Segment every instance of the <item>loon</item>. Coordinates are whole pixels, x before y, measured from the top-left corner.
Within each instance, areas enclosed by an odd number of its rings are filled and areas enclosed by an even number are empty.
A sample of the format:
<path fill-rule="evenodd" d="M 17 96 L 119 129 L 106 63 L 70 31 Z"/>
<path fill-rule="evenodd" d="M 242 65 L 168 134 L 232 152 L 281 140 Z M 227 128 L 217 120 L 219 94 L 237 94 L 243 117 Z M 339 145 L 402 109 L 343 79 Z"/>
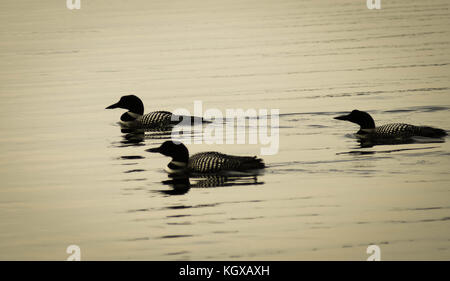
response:
<path fill-rule="evenodd" d="M 440 129 L 427 126 L 418 126 L 401 123 L 388 124 L 376 127 L 373 118 L 366 112 L 357 110 L 353 110 L 350 114 L 334 117 L 334 119 L 341 120 L 345 120 L 360 125 L 360 129 L 357 133 L 357 136 L 362 138 L 381 139 L 408 139 L 416 136 L 432 138 L 440 138 L 446 136 L 447 134 L 445 130 Z"/>
<path fill-rule="evenodd" d="M 183 116 L 179 116 L 175 115 L 170 112 L 166 111 L 156 111 L 144 114 L 144 106 L 140 98 L 134 95 L 125 95 L 127 96 L 122 96 L 118 102 L 105 108 L 110 109 L 119 108 L 128 109 L 128 111 L 123 114 L 120 119 L 120 123 L 122 127 L 135 128 L 163 128 L 172 126 L 177 124 L 181 122 Z M 190 117 L 192 122 L 197 117 Z M 200 117 L 201 122 L 206 122 Z M 176 118 L 171 118 L 174 116 Z"/>
<path fill-rule="evenodd" d="M 172 160 L 165 169 L 170 174 L 184 173 L 185 174 L 193 173 L 198 174 L 209 174 L 227 172 L 243 172 L 266 168 L 263 160 L 255 156 L 251 157 L 247 156 L 236 156 L 228 155 L 217 152 L 203 152 L 195 154 L 190 157 L 188 150 L 184 144 L 171 141 L 165 141 L 160 147 L 148 149 L 145 151 L 155 153 L 159 153 L 172 158 Z"/>

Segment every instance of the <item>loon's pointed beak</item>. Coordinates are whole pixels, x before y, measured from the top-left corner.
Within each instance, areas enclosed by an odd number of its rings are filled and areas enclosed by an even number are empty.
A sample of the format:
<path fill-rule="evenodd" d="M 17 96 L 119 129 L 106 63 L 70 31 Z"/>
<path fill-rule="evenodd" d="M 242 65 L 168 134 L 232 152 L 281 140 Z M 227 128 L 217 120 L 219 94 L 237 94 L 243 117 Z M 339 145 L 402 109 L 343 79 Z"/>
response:
<path fill-rule="evenodd" d="M 349 121 L 349 115 L 342 115 L 340 116 L 334 117 L 334 119 L 339 120 L 344 120 Z"/>
<path fill-rule="evenodd" d="M 119 108 L 120 106 L 120 102 L 118 102 L 116 103 L 111 105 L 105 108 L 106 109 L 110 109 Z"/>
<path fill-rule="evenodd" d="M 144 151 L 154 153 L 159 153 L 160 151 L 160 147 L 155 147 L 157 148 L 151 148 Z"/>

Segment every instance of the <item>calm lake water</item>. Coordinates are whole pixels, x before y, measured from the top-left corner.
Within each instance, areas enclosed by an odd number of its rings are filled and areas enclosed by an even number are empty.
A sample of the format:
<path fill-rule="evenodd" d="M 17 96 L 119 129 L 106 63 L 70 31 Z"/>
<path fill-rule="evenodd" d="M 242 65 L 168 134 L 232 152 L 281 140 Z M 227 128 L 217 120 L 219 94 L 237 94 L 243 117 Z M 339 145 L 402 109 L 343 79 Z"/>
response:
<path fill-rule="evenodd" d="M 443 142 L 431 142 L 361 148 L 352 135 L 358 129 L 356 125 L 331 118 L 354 108 L 370 112 L 378 124 L 401 122 L 450 129 L 450 3 L 446 0 L 424 1 L 382 1 L 382 10 L 368 10 L 364 0 L 324 1 L 273 0 L 191 1 L 144 0 L 124 1 L 81 1 L 81 10 L 67 10 L 65 0 L 41 1 L 0 1 L 0 153 L 0 260 L 66 260 L 66 247 L 73 244 L 80 246 L 82 260 L 367 260 L 367 246 L 374 243 L 380 247 L 382 260 L 450 260 L 450 147 L 448 138 Z M 148 134 L 142 142 L 135 144 L 127 142 L 116 123 L 124 110 L 104 110 L 126 93 L 142 97 L 146 111 L 185 108 L 193 112 L 194 100 L 203 101 L 203 109 L 280 109 L 280 146 L 277 154 L 262 156 L 269 168 L 255 179 L 241 179 L 217 188 L 193 188 L 175 196 L 172 187 L 161 183 L 169 179 L 163 169 L 170 159 L 143 151 L 162 143 L 164 136 Z M 222 145 L 190 144 L 190 152 L 214 150 L 236 155 L 259 155 L 262 145 Z"/>

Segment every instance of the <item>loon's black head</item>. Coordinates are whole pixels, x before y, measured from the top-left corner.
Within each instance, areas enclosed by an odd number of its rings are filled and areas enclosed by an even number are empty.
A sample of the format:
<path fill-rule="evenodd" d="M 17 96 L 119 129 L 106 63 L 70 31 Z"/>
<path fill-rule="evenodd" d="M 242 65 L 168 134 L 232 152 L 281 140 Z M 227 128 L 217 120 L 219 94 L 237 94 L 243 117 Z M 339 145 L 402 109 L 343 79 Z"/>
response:
<path fill-rule="evenodd" d="M 336 117 L 333 118 L 339 120 L 344 120 L 352 122 L 357 124 L 360 125 L 361 129 L 374 129 L 375 127 L 375 123 L 372 117 L 366 112 L 361 111 L 357 110 L 353 110 L 350 114 Z"/>
<path fill-rule="evenodd" d="M 122 96 L 120 100 L 116 103 L 106 107 L 106 109 L 110 109 L 119 108 L 127 109 L 131 112 L 136 114 L 143 115 L 144 111 L 144 106 L 141 100 L 137 96 L 133 95 L 128 95 L 126 96 Z"/>
<path fill-rule="evenodd" d="M 146 150 L 147 152 L 160 153 L 166 156 L 167 156 L 171 157 L 173 161 L 185 163 L 187 163 L 189 159 L 189 154 L 188 150 L 185 145 L 180 142 L 176 143 L 172 141 L 165 141 L 160 147 L 148 149 Z"/>

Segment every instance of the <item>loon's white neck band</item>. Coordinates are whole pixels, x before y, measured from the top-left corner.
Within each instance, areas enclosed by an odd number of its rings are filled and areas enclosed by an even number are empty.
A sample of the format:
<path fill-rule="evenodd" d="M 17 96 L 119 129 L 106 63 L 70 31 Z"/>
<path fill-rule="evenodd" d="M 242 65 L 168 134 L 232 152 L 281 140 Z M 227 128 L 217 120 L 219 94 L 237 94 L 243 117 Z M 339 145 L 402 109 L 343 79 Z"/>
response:
<path fill-rule="evenodd" d="M 181 167 L 186 167 L 187 165 L 187 163 L 176 161 L 173 161 L 169 162 L 176 166 Z"/>
<path fill-rule="evenodd" d="M 374 133 L 375 132 L 375 128 L 371 128 L 369 129 L 361 129 L 361 131 L 368 133 Z"/>
<path fill-rule="evenodd" d="M 171 161 L 168 165 L 167 167 L 166 165 L 165 171 L 169 173 L 169 174 L 184 173 L 185 169 L 187 165 L 187 163 L 175 161 Z M 176 169 L 175 167 L 171 168 L 170 166 L 171 164 L 174 166 L 176 166 Z"/>
<path fill-rule="evenodd" d="M 127 114 L 134 118 L 137 118 L 143 116 L 140 114 L 134 113 L 130 111 L 128 111 Z"/>

